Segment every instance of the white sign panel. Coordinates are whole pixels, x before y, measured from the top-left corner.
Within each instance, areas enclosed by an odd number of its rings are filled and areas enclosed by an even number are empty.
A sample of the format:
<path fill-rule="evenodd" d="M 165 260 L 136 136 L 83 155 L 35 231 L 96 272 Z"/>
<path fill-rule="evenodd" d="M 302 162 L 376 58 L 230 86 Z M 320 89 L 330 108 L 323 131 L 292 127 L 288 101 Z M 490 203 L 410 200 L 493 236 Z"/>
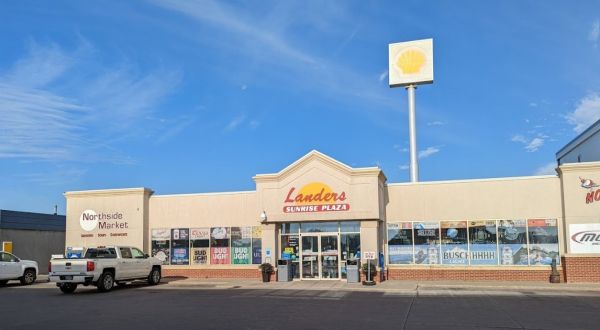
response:
<path fill-rule="evenodd" d="M 600 224 L 596 223 L 592 224 L 569 224 L 569 231 L 570 239 L 569 237 L 570 249 L 570 253 L 600 253 Z"/>
<path fill-rule="evenodd" d="M 433 83 L 433 38 L 413 41 L 389 44 L 389 83 L 390 87 L 394 87 L 405 86 L 415 84 L 426 84 Z"/>
<path fill-rule="evenodd" d="M 364 252 L 364 258 L 368 260 L 375 260 L 376 258 L 376 253 L 374 252 Z"/>

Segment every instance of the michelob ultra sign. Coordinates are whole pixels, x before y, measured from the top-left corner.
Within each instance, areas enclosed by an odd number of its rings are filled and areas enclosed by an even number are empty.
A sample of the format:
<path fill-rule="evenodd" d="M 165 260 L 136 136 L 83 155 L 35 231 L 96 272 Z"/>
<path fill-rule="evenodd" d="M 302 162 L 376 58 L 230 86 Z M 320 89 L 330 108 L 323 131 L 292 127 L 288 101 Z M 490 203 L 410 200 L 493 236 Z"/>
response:
<path fill-rule="evenodd" d="M 433 38 L 413 41 L 389 44 L 389 83 L 390 87 L 396 87 L 420 84 L 426 84 L 433 83 Z"/>
<path fill-rule="evenodd" d="M 341 211 L 347 211 L 351 208 L 347 202 L 347 196 L 345 191 L 335 191 L 325 184 L 320 182 L 313 182 L 302 186 L 299 190 L 295 187 L 290 188 L 284 201 L 287 205 L 283 207 L 283 213 L 318 212 Z"/>

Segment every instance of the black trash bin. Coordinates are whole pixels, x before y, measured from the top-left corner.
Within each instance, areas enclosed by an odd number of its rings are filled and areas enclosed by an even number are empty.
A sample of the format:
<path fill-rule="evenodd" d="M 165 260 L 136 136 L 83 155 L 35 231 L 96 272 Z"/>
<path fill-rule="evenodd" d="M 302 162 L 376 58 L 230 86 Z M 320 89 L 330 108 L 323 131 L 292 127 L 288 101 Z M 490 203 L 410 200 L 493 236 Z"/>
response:
<path fill-rule="evenodd" d="M 277 281 L 280 282 L 284 282 L 291 281 L 293 277 L 291 261 L 289 260 L 278 260 L 277 267 Z"/>

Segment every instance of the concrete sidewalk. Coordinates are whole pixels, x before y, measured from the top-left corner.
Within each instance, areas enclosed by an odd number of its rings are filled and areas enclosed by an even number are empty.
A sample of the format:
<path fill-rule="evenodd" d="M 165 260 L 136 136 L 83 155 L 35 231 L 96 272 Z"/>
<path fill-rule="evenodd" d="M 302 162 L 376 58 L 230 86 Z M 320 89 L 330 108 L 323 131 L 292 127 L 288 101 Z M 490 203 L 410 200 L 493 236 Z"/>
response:
<path fill-rule="evenodd" d="M 162 280 L 172 287 L 176 288 L 189 287 L 199 287 L 221 289 L 229 288 L 244 289 L 264 289 L 309 290 L 383 292 L 414 292 L 420 290 L 445 290 L 468 291 L 533 291 L 556 292 L 579 292 L 600 293 L 600 284 L 566 283 L 555 284 L 538 282 L 508 282 L 476 281 L 470 282 L 448 281 L 385 281 L 374 286 L 365 286 L 359 283 L 348 283 L 344 281 L 334 280 L 306 281 L 276 282 L 263 283 L 257 279 L 203 279 L 167 277 Z"/>

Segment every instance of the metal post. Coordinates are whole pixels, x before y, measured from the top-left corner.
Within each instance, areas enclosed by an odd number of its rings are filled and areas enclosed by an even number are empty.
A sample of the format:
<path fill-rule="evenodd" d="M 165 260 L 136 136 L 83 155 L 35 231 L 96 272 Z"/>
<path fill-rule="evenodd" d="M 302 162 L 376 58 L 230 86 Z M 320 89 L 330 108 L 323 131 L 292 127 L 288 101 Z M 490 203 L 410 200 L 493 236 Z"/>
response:
<path fill-rule="evenodd" d="M 413 183 L 419 181 L 417 152 L 416 135 L 416 129 L 415 106 L 415 93 L 416 85 L 410 85 L 406 87 L 408 94 L 409 120 L 409 126 L 410 160 L 410 178 Z"/>

